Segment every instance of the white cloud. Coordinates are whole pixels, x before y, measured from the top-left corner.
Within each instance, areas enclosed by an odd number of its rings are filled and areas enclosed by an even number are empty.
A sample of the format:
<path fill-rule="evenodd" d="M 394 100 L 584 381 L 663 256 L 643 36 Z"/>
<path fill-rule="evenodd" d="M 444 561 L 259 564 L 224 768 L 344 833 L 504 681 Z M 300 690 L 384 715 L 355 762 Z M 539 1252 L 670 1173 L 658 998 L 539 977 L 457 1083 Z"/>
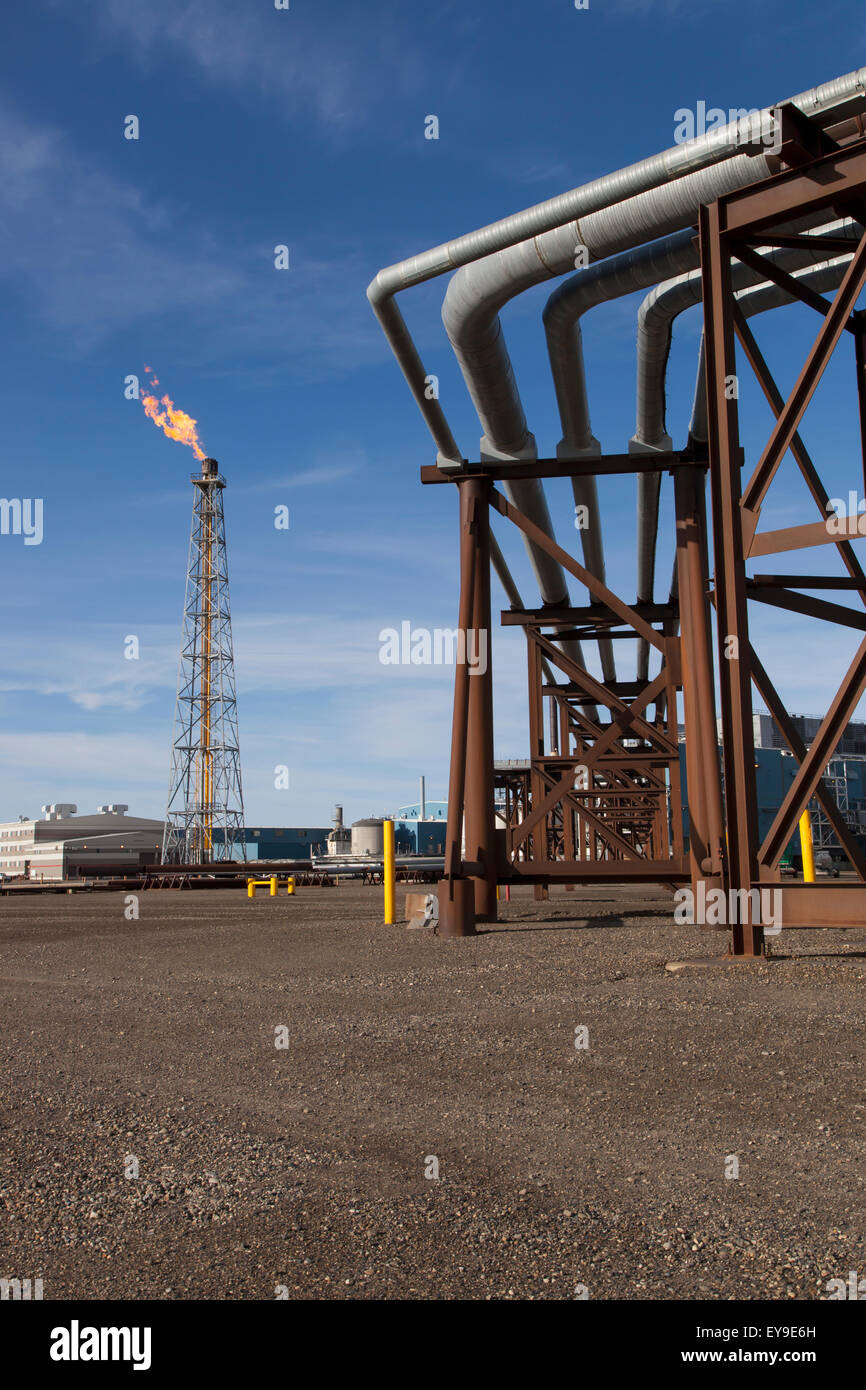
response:
<path fill-rule="evenodd" d="M 341 248 L 332 261 L 300 244 L 292 247 L 292 270 L 275 271 L 272 244 L 239 243 L 235 232 L 177 202 L 151 196 L 132 182 L 105 172 L 61 131 L 37 124 L 0 103 L 0 178 L 4 191 L 4 216 L 0 229 L 0 269 L 36 316 L 59 334 L 60 344 L 75 352 L 89 351 L 112 334 L 169 317 L 181 342 L 185 332 L 199 360 L 245 359 L 248 372 L 265 358 L 269 369 L 278 370 L 289 356 L 309 375 L 345 373 L 387 351 L 359 287 L 363 281 L 360 250 Z"/>
<path fill-rule="evenodd" d="M 272 491 L 277 488 L 293 489 L 326 486 L 358 473 L 363 465 L 359 461 L 340 465 L 328 465 L 314 466 L 293 474 L 286 474 L 263 479 L 252 485 L 248 490 L 258 492 Z"/>
<path fill-rule="evenodd" d="M 412 93 L 425 66 L 424 53 L 417 39 L 418 24 L 401 23 L 401 7 L 380 4 L 374 19 L 366 8 L 330 13 L 319 4 L 307 10 L 300 3 L 278 12 L 269 0 L 254 5 L 245 0 L 150 0 L 145 5 L 131 4 L 126 0 L 101 0 L 63 12 L 86 24 L 99 44 L 132 58 L 154 80 L 166 80 L 167 68 L 173 77 L 177 65 L 184 67 L 188 80 L 212 87 L 223 100 L 227 93 L 255 103 L 271 122 L 312 123 L 324 136 L 341 141 L 356 139 L 375 115 L 386 115 L 394 100 Z M 375 43 L 370 42 L 371 24 L 375 24 Z"/>
<path fill-rule="evenodd" d="M 164 691 L 175 684 L 179 631 L 140 627 L 134 634 L 118 625 L 78 623 L 73 633 L 65 623 L 53 633 L 42 622 L 38 644 L 5 632 L 3 673 L 0 677 L 0 692 L 7 694 L 29 694 L 49 697 L 60 696 L 86 711 L 117 710 L 133 713 L 141 709 L 157 691 Z M 124 657 L 124 640 L 130 634 L 139 637 L 139 659 Z"/>

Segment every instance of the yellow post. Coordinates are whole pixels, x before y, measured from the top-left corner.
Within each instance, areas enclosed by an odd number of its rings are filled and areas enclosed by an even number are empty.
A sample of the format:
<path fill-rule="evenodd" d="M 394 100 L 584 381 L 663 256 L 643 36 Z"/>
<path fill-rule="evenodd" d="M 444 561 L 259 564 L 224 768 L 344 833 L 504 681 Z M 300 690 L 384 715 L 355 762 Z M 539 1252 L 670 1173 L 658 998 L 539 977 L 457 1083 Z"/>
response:
<path fill-rule="evenodd" d="M 815 883 L 815 871 L 812 834 L 810 817 L 808 807 L 800 817 L 799 828 L 804 882 Z"/>
<path fill-rule="evenodd" d="M 278 885 L 276 875 L 270 878 L 270 897 L 277 897 Z"/>
<path fill-rule="evenodd" d="M 394 822 L 386 819 L 383 824 L 384 848 L 384 917 L 385 925 L 395 925 L 395 854 Z"/>

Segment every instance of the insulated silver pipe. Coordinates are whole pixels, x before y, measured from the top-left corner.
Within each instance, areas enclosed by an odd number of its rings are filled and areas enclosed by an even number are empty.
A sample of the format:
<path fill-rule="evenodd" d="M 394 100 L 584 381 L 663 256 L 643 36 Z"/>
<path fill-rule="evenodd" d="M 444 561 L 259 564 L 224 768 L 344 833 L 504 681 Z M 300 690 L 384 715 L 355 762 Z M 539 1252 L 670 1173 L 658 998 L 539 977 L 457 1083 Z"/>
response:
<path fill-rule="evenodd" d="M 585 377 L 580 319 L 585 312 L 601 303 L 646 288 L 692 267 L 699 259 L 693 230 L 688 229 L 598 262 L 560 284 L 547 301 L 542 315 L 561 424 L 563 445 L 582 450 L 593 444 Z"/>
<path fill-rule="evenodd" d="M 769 108 L 603 178 L 380 271 L 368 289 L 368 297 L 436 443 L 440 466 L 460 467 L 461 456 L 439 401 L 429 398 L 429 378 L 394 298 L 401 290 L 484 257 L 491 258 L 531 236 L 537 254 L 545 256 L 549 248 L 541 240 L 557 228 L 556 245 L 563 243 L 561 223 L 572 220 L 564 238 L 566 245 L 576 229 L 580 244 L 593 244 L 595 256 L 618 249 L 617 236 L 626 247 L 646 231 L 646 220 L 667 216 L 672 230 L 702 198 L 700 181 L 679 192 L 687 197 L 685 210 L 675 197 L 642 203 L 636 195 L 666 192 L 658 186 L 673 178 L 688 184 L 695 171 L 702 171 L 724 159 L 736 167 L 730 187 L 740 186 L 770 171 L 766 155 L 742 156 L 736 152 L 764 141 L 777 128 Z M 830 126 L 845 104 L 858 103 L 866 91 L 866 67 L 803 93 L 792 102 L 823 126 Z M 545 601 L 562 602 L 568 592 L 561 570 L 539 547 L 530 547 Z M 530 484 L 511 495 L 516 503 L 550 535 L 553 531 L 541 486 Z M 523 443 L 516 451 L 506 429 L 505 451 L 495 433 L 481 443 L 488 457 L 534 457 L 534 443 L 523 422 Z M 516 390 L 506 352 L 507 369 L 500 379 L 505 407 L 509 406 L 509 384 Z M 512 290 L 506 283 L 493 313 L 525 284 L 519 284 Z M 613 221 L 604 218 L 605 209 L 628 200 L 630 207 L 616 210 Z M 500 552 L 496 569 L 504 583 L 508 571 Z M 481 350 L 498 355 L 494 336 Z M 715 181 L 711 197 L 728 189 Z M 497 394 L 494 383 L 486 398 Z M 599 249 L 607 237 L 607 251 Z"/>
<path fill-rule="evenodd" d="M 592 434 L 586 386 L 580 318 L 587 310 L 604 301 L 627 294 L 692 269 L 699 262 L 699 250 L 691 228 L 602 261 L 563 282 L 548 299 L 544 314 L 548 350 L 563 432 L 556 456 L 572 458 L 601 453 L 600 446 Z M 661 475 L 646 472 L 638 477 L 637 600 L 651 601 Z M 663 343 L 654 342 L 645 330 L 642 312 L 638 320 L 638 371 L 654 368 L 660 373 L 660 398 L 664 396 L 664 372 L 671 332 Z M 645 422 L 640 415 L 640 376 L 638 426 L 629 446 L 631 452 L 663 452 L 673 448 L 662 419 Z M 602 577 L 604 564 L 595 490 L 586 498 L 582 492 L 588 480 L 574 479 L 575 503 L 587 505 L 592 524 L 586 535 L 598 535 L 596 571 Z M 808 252 L 786 252 L 792 266 L 810 262 Z M 785 230 L 805 230 L 814 223 L 802 218 Z"/>
<path fill-rule="evenodd" d="M 670 343 L 672 319 L 686 309 L 700 303 L 702 296 L 702 273 L 698 270 L 686 275 L 682 275 L 659 287 L 648 296 L 641 308 L 654 316 L 656 334 Z M 746 317 L 796 301 L 796 297 L 772 282 L 760 281 L 757 272 L 738 262 L 731 269 L 738 305 Z M 787 250 L 774 252 L 768 257 L 791 273 L 793 278 L 819 293 L 839 286 L 851 257 L 842 255 L 798 268 L 792 267 L 792 258 L 801 258 L 805 252 Z M 689 432 L 690 439 L 700 442 L 707 442 L 706 385 L 704 343 L 703 333 L 699 352 L 698 373 Z M 665 427 L 664 374 L 662 370 L 660 392 L 655 379 L 655 389 L 644 400 L 644 410 L 641 416 L 639 394 L 639 430 L 651 419 L 659 420 L 661 428 Z M 856 245 L 864 233 L 860 225 L 849 218 L 820 227 L 814 234 L 818 241 L 822 236 L 849 239 Z M 646 679 L 648 675 L 649 646 L 642 638 L 638 645 L 638 679 Z M 656 497 L 654 524 L 657 535 L 658 517 L 658 501 Z M 652 573 L 649 580 L 650 599 L 653 591 Z"/>
<path fill-rule="evenodd" d="M 702 299 L 702 279 L 700 269 L 675 276 L 659 285 L 642 301 L 638 314 L 637 396 L 635 438 L 650 444 L 657 444 L 666 434 L 665 409 L 665 378 L 672 337 L 673 320 L 687 308 L 700 304 Z M 801 268 L 815 268 L 820 240 L 827 237 L 849 239 L 855 244 L 862 234 L 860 225 L 849 217 L 807 228 L 816 242 L 816 251 L 758 247 L 759 254 L 791 273 Z M 763 282 L 759 273 L 738 261 L 732 264 L 732 281 L 736 291 Z"/>
<path fill-rule="evenodd" d="M 585 312 L 604 301 L 631 293 L 693 265 L 697 257 L 693 230 L 689 229 L 596 263 L 562 283 L 547 300 L 543 318 L 563 437 L 557 448 L 557 457 L 571 459 L 601 454 L 601 445 L 592 435 L 583 358 L 580 318 Z M 573 478 L 573 493 L 576 507 L 586 506 L 588 526 L 581 530 L 586 566 L 602 580 L 605 574 L 602 532 L 595 478 Z M 598 642 L 606 681 L 616 679 L 612 641 L 603 639 Z M 659 474 L 641 475 L 638 483 L 658 487 Z M 641 547 L 646 541 L 639 529 L 639 573 Z"/>
<path fill-rule="evenodd" d="M 797 302 L 797 297 L 772 282 L 763 282 L 739 291 L 736 297 L 742 313 L 747 317 L 778 307 Z M 841 255 L 792 273 L 793 278 L 819 293 L 838 288 L 851 261 L 850 255 Z M 704 339 L 702 334 L 699 356 L 699 368 L 689 432 L 693 439 L 704 442 L 708 439 L 706 420 L 706 384 Z M 863 237 L 863 229 L 857 223 L 849 224 L 853 240 L 858 241 Z M 848 237 L 848 228 L 840 228 L 836 234 Z"/>
<path fill-rule="evenodd" d="M 701 302 L 702 280 L 700 269 L 674 276 L 653 290 L 642 303 L 638 314 L 637 401 L 635 434 L 630 448 L 662 449 L 672 447 L 665 420 L 665 378 L 674 318 L 685 309 Z M 658 525 L 660 479 L 659 475 L 642 475 L 638 480 L 638 600 L 652 602 Z M 787 230 L 808 230 L 818 243 L 822 237 L 842 237 L 854 239 L 859 235 L 858 225 L 848 218 L 815 227 L 812 219 L 793 224 Z M 787 271 L 814 265 L 817 252 L 759 247 L 758 253 Z M 760 273 L 736 261 L 732 267 L 732 280 L 736 290 L 761 282 Z M 643 639 L 638 646 L 638 680 L 648 677 L 649 646 Z"/>
<path fill-rule="evenodd" d="M 367 289 L 368 298 L 440 452 L 440 463 L 459 464 L 461 456 L 438 400 L 427 399 L 428 374 L 394 298 L 402 291 L 559 226 L 571 220 L 658 185 L 686 171 L 719 161 L 767 134 L 769 108 L 755 117 L 731 124 L 591 182 L 380 270 Z M 790 100 L 823 127 L 832 123 L 832 109 L 866 94 L 866 67 L 801 93 Z"/>
<path fill-rule="evenodd" d="M 498 315 L 504 304 L 517 293 L 573 268 L 576 255 L 594 260 L 692 224 L 699 205 L 767 176 L 778 165 L 769 154 L 730 154 L 744 142 L 753 145 L 776 124 L 770 109 L 724 127 L 728 135 L 717 143 L 707 137 L 677 147 L 620 175 L 607 176 L 609 191 L 619 188 L 620 199 L 570 222 L 467 265 L 452 277 L 442 308 L 443 321 L 484 431 L 480 446 L 482 459 L 525 461 L 536 457 L 535 440 L 529 431 Z M 526 543 L 545 603 L 562 603 L 567 589 L 562 571 L 540 547 Z M 512 501 L 549 535 L 549 512 L 540 480 L 528 479 L 505 489 Z M 647 165 L 658 171 L 666 162 L 668 182 L 624 198 L 622 193 L 649 175 Z M 863 74 L 840 80 L 848 96 L 864 92 Z M 815 89 L 803 99 L 810 110 L 823 100 Z"/>
<path fill-rule="evenodd" d="M 527 424 L 498 314 L 504 302 L 523 290 L 573 269 L 576 250 L 583 247 L 591 260 L 607 256 L 636 241 L 646 240 L 694 221 L 699 204 L 765 175 L 769 167 L 764 157 L 739 156 L 708 169 L 701 169 L 668 184 L 509 248 L 464 268 L 451 279 L 442 308 L 443 321 L 484 431 L 480 445 L 481 460 L 524 461 L 537 457 L 536 443 Z M 535 478 L 504 485 L 509 499 L 549 536 L 554 534 L 542 483 Z M 568 604 L 568 590 L 561 566 L 530 541 L 527 546 L 545 604 Z"/>

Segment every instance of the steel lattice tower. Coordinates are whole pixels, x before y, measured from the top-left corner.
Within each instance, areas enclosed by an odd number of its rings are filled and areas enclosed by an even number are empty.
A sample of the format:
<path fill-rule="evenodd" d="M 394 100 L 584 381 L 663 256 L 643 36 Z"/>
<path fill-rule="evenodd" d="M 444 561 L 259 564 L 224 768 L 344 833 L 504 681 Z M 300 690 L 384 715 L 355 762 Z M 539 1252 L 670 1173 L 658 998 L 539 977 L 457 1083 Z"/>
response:
<path fill-rule="evenodd" d="M 162 856 L 162 861 L 199 864 L 246 855 L 223 504 L 222 495 L 226 484 L 214 459 L 204 458 L 200 473 L 190 476 L 195 489 L 178 680 L 170 782 Z"/>

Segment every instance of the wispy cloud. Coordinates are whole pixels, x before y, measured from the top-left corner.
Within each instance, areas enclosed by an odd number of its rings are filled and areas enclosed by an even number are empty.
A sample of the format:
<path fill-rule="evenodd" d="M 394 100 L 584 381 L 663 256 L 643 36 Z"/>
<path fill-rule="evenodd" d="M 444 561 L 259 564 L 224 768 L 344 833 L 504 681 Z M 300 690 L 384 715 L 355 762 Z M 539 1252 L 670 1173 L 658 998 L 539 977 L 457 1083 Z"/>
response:
<path fill-rule="evenodd" d="M 255 492 L 270 492 L 277 488 L 292 489 L 326 486 L 356 474 L 360 471 L 362 464 L 358 462 L 341 465 L 323 465 L 319 467 L 312 467 L 293 473 L 277 475 L 259 481 L 248 489 Z"/>
<path fill-rule="evenodd" d="M 59 697 L 86 711 L 120 711 L 134 714 L 150 701 L 155 691 L 164 692 L 175 684 L 179 630 L 140 627 L 134 631 L 114 625 L 78 623 L 73 635 L 66 625 L 54 633 L 44 624 L 40 643 L 16 641 L 7 633 L 0 690 L 3 694 Z M 139 658 L 126 659 L 123 647 L 128 636 L 138 638 Z"/>
<path fill-rule="evenodd" d="M 200 361 L 244 360 L 249 371 L 266 358 L 269 370 L 278 369 L 289 356 L 308 373 L 344 374 L 385 350 L 362 293 L 361 252 L 341 249 L 331 261 L 299 244 L 292 248 L 291 270 L 276 271 L 272 246 L 239 241 L 233 225 L 218 226 L 177 201 L 151 197 L 133 183 L 105 171 L 61 132 L 0 104 L 0 178 L 4 191 L 4 216 L 0 229 L 0 271 L 39 320 L 55 331 L 71 353 L 90 351 L 111 335 L 166 318 L 180 339 L 185 334 Z"/>
<path fill-rule="evenodd" d="M 729 0 L 605 0 L 604 13 L 609 17 L 640 15 L 652 16 L 662 19 L 678 19 L 685 16 L 693 22 L 699 21 L 714 9 L 729 8 Z"/>
<path fill-rule="evenodd" d="M 328 12 L 327 7 L 296 5 L 277 11 L 271 2 L 253 6 L 246 0 L 149 0 L 144 6 L 123 0 L 100 0 L 63 11 L 86 24 L 103 49 L 121 50 L 149 76 L 164 75 L 167 64 L 182 64 L 189 79 L 260 107 L 263 99 L 269 102 L 273 120 L 315 126 L 324 137 L 341 142 L 357 140 L 373 120 L 385 116 L 394 102 L 414 92 L 425 67 L 425 52 L 415 17 L 407 24 L 405 7 L 381 0 L 375 15 L 376 48 L 370 46 L 371 13 L 364 7 Z"/>
<path fill-rule="evenodd" d="M 161 815 L 168 778 L 168 751 L 163 738 L 135 733 L 89 733 L 70 728 L 0 735 L 0 763 L 3 767 L 7 793 L 4 815 L 39 815 L 39 806 L 60 800 L 73 802 L 83 811 L 111 801 L 130 802 L 132 815 Z"/>

